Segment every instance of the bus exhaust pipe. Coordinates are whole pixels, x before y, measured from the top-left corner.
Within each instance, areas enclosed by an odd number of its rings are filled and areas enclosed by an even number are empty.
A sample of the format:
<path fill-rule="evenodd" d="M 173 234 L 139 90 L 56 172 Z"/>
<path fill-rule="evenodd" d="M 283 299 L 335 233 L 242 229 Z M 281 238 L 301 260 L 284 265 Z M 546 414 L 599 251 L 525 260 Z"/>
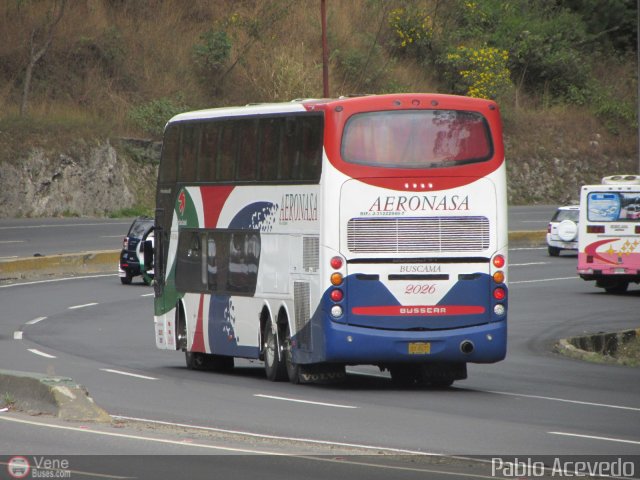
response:
<path fill-rule="evenodd" d="M 465 354 L 471 354 L 474 350 L 474 344 L 470 341 L 466 340 L 462 342 L 461 341 L 460 348 L 461 352 Z"/>

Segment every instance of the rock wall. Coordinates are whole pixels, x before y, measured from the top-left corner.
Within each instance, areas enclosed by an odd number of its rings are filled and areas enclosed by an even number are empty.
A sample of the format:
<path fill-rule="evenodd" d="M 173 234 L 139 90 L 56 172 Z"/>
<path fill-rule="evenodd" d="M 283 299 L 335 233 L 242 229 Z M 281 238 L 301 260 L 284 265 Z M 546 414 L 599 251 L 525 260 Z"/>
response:
<path fill-rule="evenodd" d="M 13 163 L 0 163 L 0 218 L 20 217 L 45 217 L 66 215 L 101 216 L 127 208 L 143 205 L 152 206 L 157 169 L 158 147 L 148 142 L 117 141 L 116 149 L 109 141 L 92 145 L 76 145 L 67 153 L 53 153 L 40 149 L 34 149 L 25 158 Z M 156 161 L 140 161 L 131 153 L 141 151 L 148 148 Z"/>

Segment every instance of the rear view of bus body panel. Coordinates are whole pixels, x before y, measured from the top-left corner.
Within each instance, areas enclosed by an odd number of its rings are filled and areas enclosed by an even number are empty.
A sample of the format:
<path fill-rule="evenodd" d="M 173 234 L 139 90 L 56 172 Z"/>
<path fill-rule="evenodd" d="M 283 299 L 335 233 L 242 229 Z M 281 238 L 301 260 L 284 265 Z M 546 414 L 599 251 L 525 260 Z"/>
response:
<path fill-rule="evenodd" d="M 492 179 L 454 180 L 463 186 L 445 191 L 428 192 L 429 179 L 408 179 L 406 191 L 381 189 L 355 179 L 346 180 L 342 186 L 339 203 L 340 221 L 339 245 L 334 254 L 345 264 L 337 271 L 344 276 L 343 284 L 337 286 L 327 285 L 320 305 L 313 317 L 314 339 L 323 338 L 322 344 L 315 344 L 313 357 L 317 361 L 319 351 L 324 352 L 321 361 L 342 363 L 429 362 L 436 361 L 490 363 L 503 359 L 506 353 L 506 314 L 507 306 L 506 265 L 498 269 L 491 261 L 499 253 L 506 260 L 506 216 Z M 343 290 L 344 298 L 337 302 L 330 296 L 334 289 Z M 498 270 L 504 271 L 505 279 L 497 285 L 492 276 Z M 504 299 L 496 300 L 492 293 L 497 286 L 504 292 Z M 336 318 L 331 309 L 338 304 L 344 314 Z M 502 304 L 504 314 L 495 314 L 495 305 Z M 331 251 L 325 251 L 323 265 L 327 266 Z M 322 276 L 327 279 L 333 273 L 329 267 Z M 504 173 L 501 168 L 496 174 L 498 182 Z"/>

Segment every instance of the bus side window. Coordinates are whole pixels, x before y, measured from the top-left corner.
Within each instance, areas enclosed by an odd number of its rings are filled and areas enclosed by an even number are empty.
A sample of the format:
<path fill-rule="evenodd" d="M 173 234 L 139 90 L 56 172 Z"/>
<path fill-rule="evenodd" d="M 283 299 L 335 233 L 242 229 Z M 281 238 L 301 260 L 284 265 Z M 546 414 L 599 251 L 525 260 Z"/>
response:
<path fill-rule="evenodd" d="M 234 176 L 236 160 L 237 122 L 235 121 L 228 121 L 221 126 L 222 130 L 221 134 L 221 138 L 219 146 L 219 153 L 217 157 L 216 173 L 216 179 L 229 181 L 234 180 L 235 174 Z"/>
<path fill-rule="evenodd" d="M 218 123 L 213 122 L 209 122 L 203 125 L 202 132 L 198 168 L 198 181 L 205 182 L 213 182 L 216 178 L 216 161 L 217 151 L 220 143 L 219 138 L 221 130 Z"/>
<path fill-rule="evenodd" d="M 179 173 L 178 180 L 181 182 L 192 182 L 197 180 L 197 158 L 199 138 L 200 129 L 197 124 L 184 124 L 182 133 L 180 158 L 178 163 L 179 169 Z"/>
<path fill-rule="evenodd" d="M 180 232 L 178 244 L 176 271 L 176 285 L 179 290 L 187 292 L 201 292 L 206 290 L 206 278 L 203 279 L 202 270 L 203 272 L 204 259 L 202 249 L 202 234 L 198 231 L 189 230 Z"/>
<path fill-rule="evenodd" d="M 218 283 L 217 279 L 218 275 L 218 268 L 216 242 L 215 233 L 209 232 L 207 240 L 207 276 L 208 290 L 215 292 L 218 288 Z"/>
<path fill-rule="evenodd" d="M 323 119 L 319 116 L 303 117 L 301 124 L 301 157 L 302 161 L 300 178 L 304 180 L 310 180 L 319 181 L 321 172 L 323 136 Z"/>
<path fill-rule="evenodd" d="M 178 125 L 173 124 L 168 126 L 164 134 L 162 149 L 161 160 L 159 171 L 159 184 L 170 184 L 176 181 L 177 173 L 178 150 L 179 146 L 180 130 Z"/>
<path fill-rule="evenodd" d="M 297 152 L 297 147 L 295 143 L 296 139 L 296 122 L 295 117 L 286 117 L 283 124 L 280 134 L 280 157 L 278 173 L 278 180 L 295 180 L 294 168 Z"/>
<path fill-rule="evenodd" d="M 281 121 L 273 118 L 260 119 L 260 123 L 259 160 L 259 176 L 260 180 L 267 181 L 277 180 L 280 137 L 279 138 Z"/>
<path fill-rule="evenodd" d="M 257 147 L 257 137 L 258 133 L 257 126 L 257 120 L 244 120 L 238 122 L 238 136 L 240 140 L 238 143 L 238 149 L 237 160 L 238 166 L 236 179 L 242 181 L 250 181 L 256 179 Z"/>

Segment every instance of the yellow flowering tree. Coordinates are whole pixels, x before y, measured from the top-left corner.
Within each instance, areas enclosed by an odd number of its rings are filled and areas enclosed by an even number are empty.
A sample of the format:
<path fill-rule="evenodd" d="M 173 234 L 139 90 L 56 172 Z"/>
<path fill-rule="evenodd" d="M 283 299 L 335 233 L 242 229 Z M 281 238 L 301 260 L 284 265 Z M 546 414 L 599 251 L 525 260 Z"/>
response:
<path fill-rule="evenodd" d="M 401 51 L 414 54 L 417 58 L 422 58 L 430 47 L 433 36 L 433 20 L 423 9 L 405 7 L 393 9 L 388 15 L 389 25 L 394 33 L 394 39 L 393 44 Z"/>
<path fill-rule="evenodd" d="M 452 87 L 456 92 L 479 98 L 495 98 L 512 87 L 507 61 L 509 56 L 508 51 L 493 47 L 483 46 L 478 48 L 461 45 L 446 55 L 443 67 L 447 69 L 448 75 L 452 82 Z"/>

